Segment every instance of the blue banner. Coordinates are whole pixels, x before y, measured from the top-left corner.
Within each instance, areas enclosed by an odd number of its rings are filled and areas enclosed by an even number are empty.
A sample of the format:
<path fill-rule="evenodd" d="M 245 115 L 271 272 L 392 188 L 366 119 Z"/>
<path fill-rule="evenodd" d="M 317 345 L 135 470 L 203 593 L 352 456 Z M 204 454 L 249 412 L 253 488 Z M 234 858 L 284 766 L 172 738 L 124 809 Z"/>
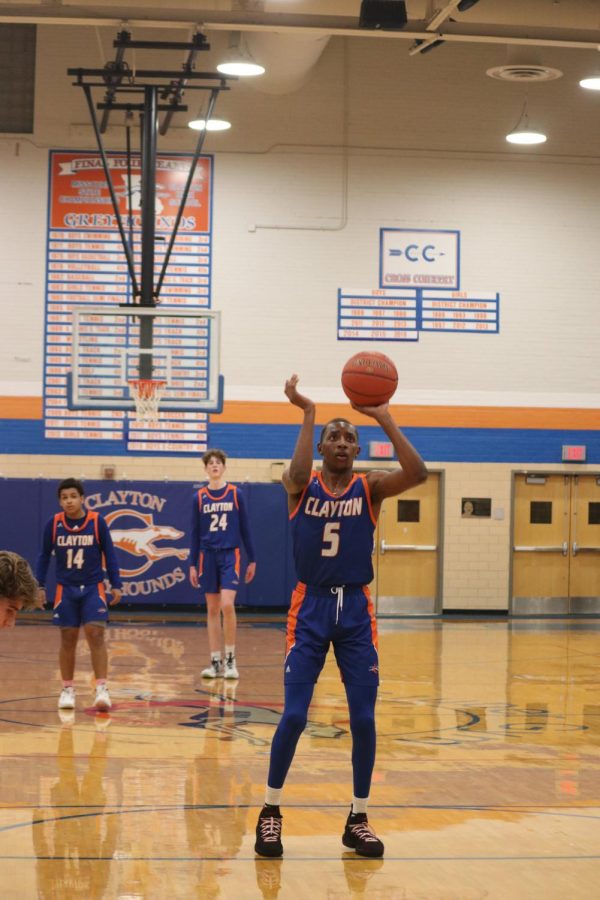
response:
<path fill-rule="evenodd" d="M 190 552 L 189 539 L 195 491 L 201 483 L 134 481 L 85 481 L 87 507 L 103 515 L 109 526 L 118 557 L 123 585 L 123 603 L 164 608 L 182 605 L 199 605 L 205 599 L 189 582 Z M 280 484 L 243 484 L 247 502 L 250 526 L 257 556 L 256 578 L 248 585 L 240 584 L 237 600 L 238 606 L 288 606 L 295 579 L 287 517 L 287 497 Z M 56 492 L 59 481 L 19 479 L 0 480 L 0 505 L 4 512 L 0 519 L 0 547 L 18 552 L 35 566 L 45 522 L 59 509 Z M 51 563 L 47 586 L 49 598 L 54 595 L 54 567 Z M 242 553 L 242 576 L 246 566 L 246 558 Z"/>

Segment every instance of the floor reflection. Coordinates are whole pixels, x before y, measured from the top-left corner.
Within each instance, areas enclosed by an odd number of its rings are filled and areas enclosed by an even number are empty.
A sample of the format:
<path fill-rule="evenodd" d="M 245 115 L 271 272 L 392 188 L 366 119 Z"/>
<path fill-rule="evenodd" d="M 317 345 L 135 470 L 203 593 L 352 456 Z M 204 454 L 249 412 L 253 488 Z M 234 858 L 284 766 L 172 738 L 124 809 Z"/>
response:
<path fill-rule="evenodd" d="M 107 730 L 111 720 L 107 715 L 97 716 L 91 749 L 79 771 L 75 752 L 73 726 L 76 718 L 72 711 L 60 711 L 61 724 L 56 752 L 57 777 L 50 782 L 48 794 L 49 806 L 32 810 L 32 830 L 33 844 L 37 859 L 37 876 L 38 896 L 47 900 L 70 897 L 100 899 L 105 897 L 108 884 L 109 867 L 96 865 L 96 859 L 112 858 L 117 847 L 120 822 L 119 815 L 102 815 L 107 798 L 104 782 L 107 765 L 110 737 Z M 45 785 L 41 784 L 40 794 L 46 793 Z"/>

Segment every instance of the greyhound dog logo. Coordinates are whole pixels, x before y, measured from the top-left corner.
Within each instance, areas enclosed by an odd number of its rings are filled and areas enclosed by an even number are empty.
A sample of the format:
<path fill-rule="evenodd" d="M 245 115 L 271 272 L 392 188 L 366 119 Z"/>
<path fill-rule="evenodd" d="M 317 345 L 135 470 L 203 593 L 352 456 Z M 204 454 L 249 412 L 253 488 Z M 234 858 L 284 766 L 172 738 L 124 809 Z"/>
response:
<path fill-rule="evenodd" d="M 184 537 L 184 532 L 168 525 L 154 524 L 152 513 L 144 514 L 131 509 L 124 509 L 112 512 L 106 515 L 106 521 L 109 527 L 122 516 L 139 520 L 141 524 L 137 527 L 129 528 L 111 527 L 111 536 L 115 547 L 135 557 L 140 557 L 146 559 L 144 563 L 136 568 L 130 569 L 121 568 L 121 575 L 126 578 L 139 576 L 150 568 L 154 562 L 167 557 L 175 557 L 181 560 L 188 559 L 190 549 L 174 547 L 157 547 L 156 542 L 165 540 L 174 541 Z"/>
<path fill-rule="evenodd" d="M 129 183 L 131 186 L 131 208 L 132 212 L 137 212 L 141 210 L 142 206 L 142 194 L 141 175 L 132 174 L 128 180 L 128 176 L 123 175 L 122 178 L 124 184 L 118 187 L 115 191 L 116 196 L 124 200 L 125 204 L 124 211 L 128 211 Z M 155 214 L 160 215 L 164 208 L 159 196 L 155 196 Z"/>

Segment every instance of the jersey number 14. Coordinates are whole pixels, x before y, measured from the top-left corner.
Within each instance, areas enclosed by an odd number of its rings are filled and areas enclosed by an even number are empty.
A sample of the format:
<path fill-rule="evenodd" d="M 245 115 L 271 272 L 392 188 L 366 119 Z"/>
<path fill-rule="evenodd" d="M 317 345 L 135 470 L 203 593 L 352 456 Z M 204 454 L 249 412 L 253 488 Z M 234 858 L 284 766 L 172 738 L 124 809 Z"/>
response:
<path fill-rule="evenodd" d="M 82 569 L 84 562 L 84 552 L 83 548 L 76 550 L 73 548 L 67 548 L 67 568 L 71 569 L 75 567 L 79 569 Z"/>

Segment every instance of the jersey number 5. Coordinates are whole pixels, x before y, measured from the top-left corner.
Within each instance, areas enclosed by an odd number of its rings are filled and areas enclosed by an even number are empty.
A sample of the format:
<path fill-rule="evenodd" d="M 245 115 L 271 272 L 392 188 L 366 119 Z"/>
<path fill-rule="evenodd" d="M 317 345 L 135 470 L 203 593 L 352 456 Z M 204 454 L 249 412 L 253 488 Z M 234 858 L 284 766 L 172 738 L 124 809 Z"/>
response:
<path fill-rule="evenodd" d="M 333 557 L 337 555 L 339 549 L 340 535 L 339 537 L 340 522 L 329 522 L 325 524 L 323 534 L 323 547 L 321 553 L 322 557 Z"/>

